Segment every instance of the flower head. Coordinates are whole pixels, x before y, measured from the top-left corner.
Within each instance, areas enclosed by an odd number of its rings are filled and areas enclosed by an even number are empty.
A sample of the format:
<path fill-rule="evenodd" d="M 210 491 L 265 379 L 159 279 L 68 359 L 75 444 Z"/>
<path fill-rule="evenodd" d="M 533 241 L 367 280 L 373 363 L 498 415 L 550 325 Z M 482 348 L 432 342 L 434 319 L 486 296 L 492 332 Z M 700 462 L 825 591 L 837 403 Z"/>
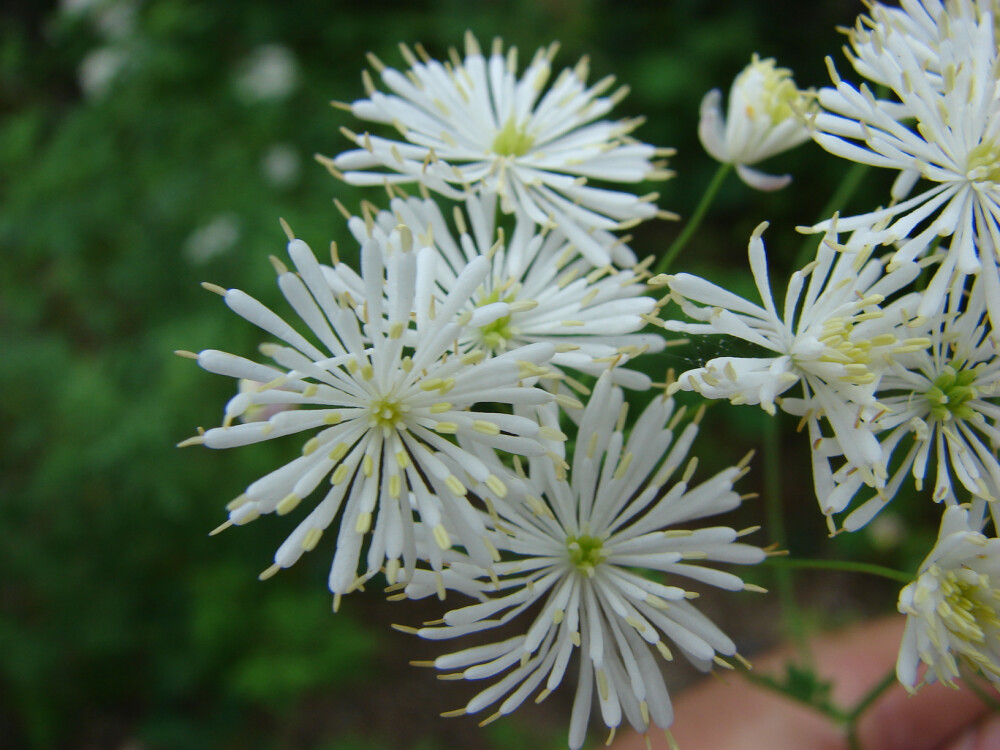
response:
<path fill-rule="evenodd" d="M 922 4 L 907 3 L 903 11 L 891 11 L 876 3 L 870 19 L 851 35 L 852 62 L 858 72 L 889 88 L 895 99 L 877 99 L 864 84 L 859 89 L 841 79 L 831 65 L 834 87 L 821 89 L 818 99 L 826 111 L 812 119 L 815 140 L 831 153 L 856 162 L 901 171 L 891 190 L 893 202 L 889 207 L 837 221 L 845 231 L 879 222 L 884 226 L 873 239 L 883 244 L 898 243 L 892 265 L 918 258 L 940 237 L 950 238 L 918 313 L 929 317 L 942 309 L 949 289 L 961 289 L 967 274 L 983 274 L 986 280 L 987 309 L 994 320 L 1000 319 L 1000 269 L 996 263 L 1000 243 L 1000 171 L 997 167 L 1000 143 L 1000 60 L 989 3 L 959 0 L 945 6 L 934 0 Z M 920 179 L 927 187 L 908 199 Z M 831 224 L 824 221 L 813 229 L 822 231 Z"/>
<path fill-rule="evenodd" d="M 372 60 L 389 94 L 377 90 L 366 73 L 366 98 L 349 106 L 360 119 L 395 125 L 403 137 L 401 141 L 345 131 L 359 148 L 340 155 L 328 163 L 351 184 L 419 183 L 452 199 L 461 199 L 468 189 L 497 192 L 505 212 L 521 211 L 540 226 L 559 227 L 594 266 L 609 263 L 607 248 L 590 235 L 594 232 L 617 230 L 657 215 L 653 195 L 643 197 L 588 185 L 589 180 L 632 183 L 669 175 L 653 160 L 659 151 L 630 137 L 639 120 L 601 120 L 626 93 L 624 88 L 609 97 L 602 96 L 615 82 L 609 77 L 587 87 L 587 61 L 565 71 L 546 89 L 556 45 L 538 52 L 522 75 L 518 76 L 516 48 L 504 53 L 499 39 L 487 59 L 472 34 L 467 35 L 464 61 L 454 52 L 450 65 L 429 58 L 419 46 L 420 59 L 403 47 L 410 68 L 405 74 Z"/>
<path fill-rule="evenodd" d="M 977 283 L 964 303 L 965 311 L 949 310 L 929 330 L 931 346 L 897 355 L 879 384 L 878 400 L 884 412 L 871 425 L 881 442 L 885 464 L 892 472 L 879 494 L 862 504 L 844 520 L 844 527 L 852 531 L 864 525 L 890 501 L 910 473 L 920 491 L 931 464 L 935 466 L 932 497 L 936 502 L 959 503 L 954 480 L 975 498 L 975 515 L 982 517 L 983 505 L 1000 499 L 1000 465 L 995 454 L 995 446 L 1000 445 L 1000 431 L 996 426 L 1000 413 L 1000 369 L 995 338 L 985 314 L 985 301 L 981 283 Z M 848 486 L 850 468 L 844 467 L 839 473 Z M 899 460 L 892 461 L 896 452 L 903 454 Z"/>
<path fill-rule="evenodd" d="M 898 608 L 907 618 L 897 665 L 897 678 L 911 692 L 918 686 L 918 668 L 922 662 L 927 668 L 921 682 L 931 683 L 938 680 L 953 687 L 962 662 L 980 672 L 995 683 L 1000 683 L 1000 539 L 986 537 L 970 523 L 968 508 L 950 505 L 944 512 L 937 542 L 919 569 L 917 578 L 900 591 Z"/>
<path fill-rule="evenodd" d="M 819 247 L 816 259 L 790 278 L 781 312 L 775 305 L 768 276 L 766 253 L 761 237 L 765 223 L 754 232 L 749 245 L 750 266 L 763 305 L 754 304 L 699 278 L 684 273 L 663 279 L 686 314 L 699 322 L 666 321 L 667 329 L 696 334 L 727 334 L 773 352 L 773 356 L 713 358 L 702 367 L 681 374 L 672 389 L 696 391 L 709 398 L 727 398 L 734 403 L 758 404 L 773 415 L 779 396 L 797 384 L 802 385 L 803 399 L 782 399 L 783 409 L 804 415 L 817 436 L 820 415 L 828 420 L 843 450 L 870 484 L 877 484 L 882 471 L 879 445 L 864 422 L 877 410 L 873 394 L 884 369 L 894 356 L 930 342 L 911 335 L 908 311 L 918 305 L 909 295 L 882 304 L 913 280 L 919 271 L 914 263 L 886 272 L 879 260 L 869 260 L 872 245 L 864 245 L 864 234 L 853 235 L 846 245 L 840 245 L 830 233 Z"/>
<path fill-rule="evenodd" d="M 777 190 L 791 182 L 791 175 L 772 176 L 753 169 L 749 166 L 809 140 L 810 134 L 803 118 L 811 108 L 811 93 L 797 89 L 789 69 L 777 68 L 774 59 L 762 60 L 755 54 L 750 64 L 736 77 L 730 90 L 727 117 L 723 118 L 721 103 L 722 93 L 717 89 L 708 92 L 702 100 L 700 112 L 699 137 L 706 151 L 719 162 L 734 164 L 741 179 L 752 187 L 761 190 Z"/>
<path fill-rule="evenodd" d="M 669 398 L 657 397 L 640 415 L 627 441 L 622 433 L 626 410 L 623 393 L 602 375 L 583 414 L 569 477 L 547 459 L 529 459 L 528 472 L 508 482 L 511 492 L 505 500 L 493 498 L 503 532 L 495 537 L 504 560 L 494 565 L 496 583 L 470 566 L 452 567 L 452 574 L 464 573 L 461 590 L 478 594 L 482 602 L 448 612 L 441 627 L 425 627 L 416 632 L 428 639 L 450 639 L 522 619 L 521 634 L 499 642 L 473 647 L 436 658 L 433 666 L 467 679 L 495 678 L 492 683 L 455 714 L 475 713 L 501 700 L 494 717 L 512 712 L 536 689 L 540 701 L 561 684 L 571 660 L 579 661 L 579 673 L 569 735 L 570 748 L 582 746 L 595 691 L 604 724 L 613 730 L 625 719 L 642 732 L 653 724 L 667 728 L 674 715 L 655 654 L 673 659 L 667 640 L 699 668 L 708 670 L 724 656 L 738 656 L 734 642 L 686 600 L 696 595 L 685 588 L 689 580 L 734 591 L 757 589 L 736 575 L 703 565 L 704 560 L 752 565 L 765 557 L 763 550 L 737 541 L 744 534 L 723 526 L 691 530 L 677 526 L 735 508 L 741 500 L 731 486 L 745 471 L 745 466 L 730 467 L 699 485 L 689 485 L 697 460 L 685 461 L 699 421 L 679 427 L 683 414 Z M 406 590 L 412 597 L 429 594 L 428 584 L 418 576 Z M 539 608 L 530 618 L 524 611 L 537 604 Z"/>
<path fill-rule="evenodd" d="M 415 566 L 414 513 L 432 533 L 436 543 L 428 553 L 433 569 L 441 569 L 441 553 L 456 539 L 486 566 L 490 560 L 482 517 L 466 500 L 466 482 L 504 494 L 504 484 L 484 463 L 454 440 L 522 454 L 543 453 L 537 422 L 510 414 L 476 410 L 477 403 L 536 404 L 551 399 L 544 390 L 520 385 L 545 370 L 538 364 L 552 357 L 551 345 L 539 343 L 487 359 L 480 350 L 456 351 L 452 348 L 473 316 L 461 312 L 490 269 L 485 257 L 468 263 L 449 294 L 438 302 L 427 293 L 426 279 L 435 277 L 436 254 L 412 251 L 404 232 L 395 234 L 387 246 L 368 239 L 362 247 L 363 300 L 334 292 L 309 247 L 295 239 L 287 247 L 298 274 L 275 260 L 281 292 L 308 329 L 309 338 L 248 294 L 214 287 L 232 310 L 281 341 L 260 347 L 275 364 L 263 364 L 212 349 L 193 355 L 206 370 L 237 378 L 265 382 L 266 386 L 237 394 L 226 407 L 224 423 L 187 442 L 218 449 L 239 446 L 300 432 L 314 433 L 303 445 L 301 457 L 251 483 L 229 506 L 231 524 L 244 524 L 265 513 L 288 514 L 327 478 L 331 485 L 322 499 L 281 546 L 265 576 L 290 565 L 316 545 L 324 530 L 340 515 L 338 540 L 329 583 L 338 599 L 385 566 L 390 581 L 396 580 L 402 559 L 404 581 Z M 232 423 L 248 411 L 275 404 L 300 406 L 258 422 Z M 363 541 L 370 536 L 364 573 L 357 572 Z M 414 330 L 418 346 L 406 345 L 408 329 Z M 462 466 L 461 480 L 449 466 Z"/>
<path fill-rule="evenodd" d="M 433 293 L 442 300 L 450 293 L 466 265 L 476 258 L 487 257 L 490 269 L 481 286 L 471 296 L 464 311 L 473 314 L 495 309 L 499 312 L 483 325 L 468 325 L 458 343 L 461 351 L 481 350 L 494 355 L 533 343 L 548 342 L 555 351 L 549 364 L 556 374 L 567 368 L 599 376 L 614 358 L 621 363 L 646 351 L 661 351 L 664 339 L 657 333 L 639 333 L 653 314 L 656 300 L 645 295 L 644 268 L 618 270 L 610 265 L 594 270 L 559 230 L 541 231 L 522 214 L 509 237 L 496 231 L 496 198 L 491 194 L 467 197 L 467 212 L 456 209 L 454 216 L 459 230 L 456 238 L 433 199 L 395 198 L 387 212 L 349 219 L 349 226 L 360 243 L 370 236 L 385 241 L 400 225 L 410 229 L 418 245 L 434 248 L 440 257 Z M 327 274 L 334 288 L 358 294 L 362 280 L 341 263 Z M 619 366 L 613 370 L 617 383 L 636 388 L 649 387 L 648 376 Z M 622 246 L 608 249 L 610 253 L 632 253 Z"/>

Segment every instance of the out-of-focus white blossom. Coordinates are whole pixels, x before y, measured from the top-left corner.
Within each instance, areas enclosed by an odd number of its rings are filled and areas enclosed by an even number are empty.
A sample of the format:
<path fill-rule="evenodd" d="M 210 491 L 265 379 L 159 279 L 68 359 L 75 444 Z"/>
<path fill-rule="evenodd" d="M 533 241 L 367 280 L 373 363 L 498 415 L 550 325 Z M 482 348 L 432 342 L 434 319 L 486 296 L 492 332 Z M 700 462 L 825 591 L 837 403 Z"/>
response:
<path fill-rule="evenodd" d="M 77 72 L 79 84 L 85 97 L 95 100 L 99 100 L 108 94 L 128 60 L 128 54 L 121 48 L 110 46 L 95 49 L 88 53 L 81 61 Z"/>
<path fill-rule="evenodd" d="M 289 187 L 297 183 L 301 175 L 302 161 L 300 154 L 294 147 L 286 143 L 276 143 L 268 147 L 261 157 L 260 164 L 261 170 L 264 176 L 270 184 L 277 188 L 284 188 Z"/>
<path fill-rule="evenodd" d="M 206 224 L 194 231 L 185 241 L 182 251 L 188 260 L 195 264 L 205 263 L 231 250 L 240 239 L 241 231 L 239 217 L 232 213 L 224 213 L 215 217 Z"/>
<path fill-rule="evenodd" d="M 244 102 L 251 103 L 282 100 L 291 94 L 298 84 L 298 64 L 292 50 L 280 44 L 267 44 L 255 48 L 239 67 L 234 83 L 236 93 Z"/>

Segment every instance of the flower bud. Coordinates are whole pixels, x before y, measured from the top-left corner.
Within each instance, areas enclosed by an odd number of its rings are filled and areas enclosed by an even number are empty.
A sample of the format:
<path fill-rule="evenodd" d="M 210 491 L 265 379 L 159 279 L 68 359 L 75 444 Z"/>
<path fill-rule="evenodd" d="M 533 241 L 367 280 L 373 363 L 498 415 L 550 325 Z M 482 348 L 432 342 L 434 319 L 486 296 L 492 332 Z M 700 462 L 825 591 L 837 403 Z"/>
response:
<path fill-rule="evenodd" d="M 735 79 L 730 91 L 727 118 L 723 118 L 721 107 L 721 90 L 713 89 L 703 99 L 700 110 L 699 137 L 706 151 L 718 161 L 735 165 L 740 178 L 751 187 L 761 190 L 778 190 L 792 181 L 790 175 L 774 176 L 749 168 L 749 166 L 808 140 L 809 136 L 804 117 L 812 107 L 813 92 L 796 88 L 790 69 L 776 68 L 774 59 L 761 60 L 755 54 L 751 62 Z"/>

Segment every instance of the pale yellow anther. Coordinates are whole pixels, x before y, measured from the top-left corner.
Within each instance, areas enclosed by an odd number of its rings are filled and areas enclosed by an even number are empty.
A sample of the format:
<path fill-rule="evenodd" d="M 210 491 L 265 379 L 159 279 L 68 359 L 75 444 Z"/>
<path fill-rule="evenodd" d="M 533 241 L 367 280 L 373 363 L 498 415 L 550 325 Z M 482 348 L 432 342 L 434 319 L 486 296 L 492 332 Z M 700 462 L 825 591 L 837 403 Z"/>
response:
<path fill-rule="evenodd" d="M 559 442 L 565 442 L 569 437 L 561 431 L 553 427 L 547 426 L 542 426 L 539 430 L 539 436 L 547 440 Z"/>
<path fill-rule="evenodd" d="M 596 669 L 595 674 L 597 679 L 600 695 L 602 700 L 607 701 L 609 694 L 609 690 L 607 677 L 603 669 Z"/>
<path fill-rule="evenodd" d="M 335 445 L 328 455 L 329 460 L 336 462 L 340 462 L 347 453 L 350 446 L 345 442 L 340 442 Z"/>
<path fill-rule="evenodd" d="M 228 503 L 225 507 L 227 511 L 231 512 L 251 501 L 250 498 L 245 494 L 241 494 Z"/>
<path fill-rule="evenodd" d="M 209 536 L 214 536 L 229 528 L 234 525 L 233 520 L 227 520 L 218 526 L 210 532 L 209 531 Z"/>
<path fill-rule="evenodd" d="M 449 421 L 436 422 L 433 428 L 435 432 L 442 434 L 456 434 L 458 431 L 458 427 L 457 423 Z"/>
<path fill-rule="evenodd" d="M 472 422 L 473 430 L 484 435 L 495 436 L 500 434 L 500 429 L 498 425 L 490 421 L 477 419 Z"/>
<path fill-rule="evenodd" d="M 614 480 L 621 480 L 626 474 L 634 456 L 631 452 L 627 452 L 623 457 L 613 475 Z"/>
<path fill-rule="evenodd" d="M 339 464 L 333 472 L 330 479 L 331 485 L 335 485 L 340 484 L 347 478 L 349 470 L 346 464 Z"/>
<path fill-rule="evenodd" d="M 447 531 L 443 525 L 439 524 L 433 528 L 433 536 L 440 549 L 447 550 L 451 548 L 451 542 Z"/>
<path fill-rule="evenodd" d="M 498 477 L 492 474 L 490 474 L 484 482 L 489 489 L 498 497 L 502 499 L 507 496 L 508 489 L 504 482 Z"/>
<path fill-rule="evenodd" d="M 256 520 L 260 517 L 260 512 L 256 510 L 244 516 L 238 520 L 233 520 L 234 525 L 240 526 L 248 524 Z"/>
<path fill-rule="evenodd" d="M 429 410 L 431 414 L 438 414 L 447 412 L 451 410 L 454 404 L 447 402 L 437 402 L 431 406 Z"/>
<path fill-rule="evenodd" d="M 363 512 L 358 515 L 355 527 L 355 531 L 360 534 L 365 534 L 370 530 L 372 518 L 372 514 L 369 512 Z"/>
<path fill-rule="evenodd" d="M 301 501 L 301 497 L 294 493 L 290 493 L 278 503 L 275 509 L 278 515 L 285 515 L 295 509 Z"/>
<path fill-rule="evenodd" d="M 365 477 L 370 478 L 374 472 L 374 460 L 371 454 L 366 454 L 362 462 L 362 470 Z"/>
<path fill-rule="evenodd" d="M 281 568 L 281 566 L 277 564 L 273 564 L 259 574 L 258 578 L 261 582 L 267 580 L 275 575 Z"/>
<path fill-rule="evenodd" d="M 398 558 L 393 558 L 388 560 L 385 567 L 385 577 L 390 586 L 395 585 L 400 568 L 400 563 Z M 402 600 L 407 598 L 404 592 L 397 595 L 400 598 L 397 600 Z M 427 662 L 424 666 L 433 666 L 433 662 Z M 418 665 L 411 662 L 411 664 Z"/>
<path fill-rule="evenodd" d="M 301 545 L 302 549 L 307 552 L 313 551 L 323 535 L 323 530 L 319 528 L 313 527 L 308 530 L 304 536 Z"/>
<path fill-rule="evenodd" d="M 461 496 L 465 496 L 468 490 L 462 482 L 454 475 L 450 474 L 444 481 L 449 490 L 456 495 Z"/>

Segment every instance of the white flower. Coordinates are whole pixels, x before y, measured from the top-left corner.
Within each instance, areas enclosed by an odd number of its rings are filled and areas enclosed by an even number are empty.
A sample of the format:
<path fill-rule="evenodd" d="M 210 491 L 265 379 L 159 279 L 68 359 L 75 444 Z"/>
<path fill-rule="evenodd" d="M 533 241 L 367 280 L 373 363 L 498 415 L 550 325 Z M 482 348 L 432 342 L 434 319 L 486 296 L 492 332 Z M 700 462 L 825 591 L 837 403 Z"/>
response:
<path fill-rule="evenodd" d="M 757 404 L 773 415 L 779 396 L 800 382 L 804 398 L 781 400 L 784 410 L 806 415 L 815 444 L 819 431 L 818 418 L 825 415 L 845 454 L 861 471 L 866 483 L 875 485 L 883 471 L 880 446 L 865 422 L 876 406 L 873 395 L 881 373 L 895 355 L 930 344 L 928 340 L 915 338 L 901 330 L 909 321 L 908 308 L 918 305 L 912 295 L 897 299 L 883 309 L 882 302 L 912 281 L 920 271 L 915 264 L 905 264 L 886 274 L 879 260 L 868 260 L 872 247 L 864 244 L 864 234 L 853 236 L 846 246 L 836 244 L 836 235 L 828 234 L 820 246 L 815 260 L 791 276 L 781 312 L 775 305 L 768 277 L 766 253 L 761 237 L 765 223 L 754 231 L 749 244 L 750 266 L 763 306 L 745 300 L 698 277 L 684 274 L 662 278 L 686 314 L 702 323 L 665 322 L 666 329 L 696 334 L 727 334 L 763 348 L 775 355 L 755 357 L 719 357 L 680 375 L 672 390 L 694 390 L 708 398 L 727 398 L 734 403 Z"/>
<path fill-rule="evenodd" d="M 522 76 L 517 76 L 517 52 L 512 47 L 505 56 L 499 39 L 487 60 L 471 33 L 466 35 L 466 55 L 463 62 L 454 52 L 451 65 L 428 58 L 419 46 L 420 61 L 404 45 L 402 49 L 411 68 L 404 74 L 370 58 L 390 94 L 378 91 L 365 73 L 367 99 L 354 102 L 349 109 L 360 119 L 394 125 L 405 140 L 395 140 L 344 131 L 359 148 L 343 153 L 328 163 L 351 184 L 375 185 L 416 181 L 452 199 L 460 200 L 468 189 L 495 191 L 501 198 L 504 212 L 522 211 L 540 226 L 559 227 L 595 267 L 609 263 L 607 248 L 590 233 L 625 228 L 656 215 L 655 194 L 643 197 L 588 185 L 589 180 L 632 183 L 669 176 L 653 158 L 667 153 L 629 137 L 639 120 L 601 120 L 626 93 L 624 88 L 608 98 L 601 95 L 614 83 L 610 76 L 587 88 L 587 61 L 563 73 L 546 89 L 556 45 L 537 53 Z"/>
<path fill-rule="evenodd" d="M 86 55 L 81 62 L 78 69 L 78 80 L 83 94 L 90 99 L 99 100 L 109 93 L 129 61 L 129 56 L 125 50 L 114 46 L 105 46 L 93 50 Z"/>
<path fill-rule="evenodd" d="M 268 147 L 261 157 L 260 162 L 261 171 L 268 182 L 276 188 L 288 188 L 299 181 L 301 172 L 301 156 L 294 146 L 286 143 L 275 143 Z"/>
<path fill-rule="evenodd" d="M 510 354 L 486 358 L 481 351 L 455 352 L 450 349 L 473 316 L 459 313 L 490 269 L 485 258 L 469 263 L 449 295 L 438 303 L 427 292 L 426 278 L 436 276 L 434 252 L 412 252 L 404 231 L 393 236 L 389 247 L 369 239 L 362 247 L 362 270 L 366 297 L 358 309 L 331 289 L 308 245 L 293 239 L 287 248 L 299 274 L 291 273 L 275 259 L 280 290 L 319 346 L 246 293 L 212 286 L 235 312 L 283 342 L 260 347 L 276 367 L 210 349 L 195 356 L 203 368 L 223 375 L 268 383 L 263 388 L 235 396 L 226 407 L 224 424 L 184 443 L 224 449 L 306 431 L 315 433 L 303 445 L 302 456 L 250 484 L 229 507 L 231 524 L 244 524 L 264 513 L 288 514 L 328 477 L 332 487 L 280 547 L 264 577 L 294 563 L 304 551 L 313 549 L 324 531 L 340 513 L 338 542 L 328 584 L 338 599 L 384 567 L 391 582 L 397 578 L 401 557 L 405 579 L 415 566 L 414 509 L 437 543 L 428 551 L 432 568 L 441 569 L 441 552 L 457 540 L 485 565 L 490 559 L 481 515 L 465 500 L 465 481 L 504 494 L 504 485 L 481 461 L 447 437 L 519 454 L 543 453 L 546 449 L 536 440 L 539 424 L 520 416 L 475 410 L 477 403 L 534 404 L 551 399 L 543 390 L 519 385 L 542 370 L 538 364 L 552 357 L 550 344 L 525 346 Z M 232 423 L 253 406 L 294 403 L 302 408 L 276 414 L 265 422 Z M 370 536 L 364 573 L 356 573 L 364 539 Z M 405 331 L 412 326 L 419 344 L 414 349 L 405 344 Z M 444 461 L 445 457 L 463 470 L 461 481 Z"/>
<path fill-rule="evenodd" d="M 986 283 L 987 307 L 993 320 L 1000 319 L 1000 273 L 997 266 L 997 251 L 1000 246 L 1000 170 L 997 165 L 1000 154 L 1000 62 L 989 3 L 957 0 L 944 9 L 939 2 L 928 0 L 918 15 L 891 13 L 876 4 L 867 33 L 851 35 L 856 70 L 889 88 L 899 101 L 877 100 L 865 85 L 859 89 L 840 79 L 831 66 L 835 87 L 820 90 L 819 101 L 827 111 L 814 118 L 815 140 L 827 150 L 846 159 L 901 171 L 891 190 L 893 202 L 889 207 L 838 221 L 844 231 L 881 222 L 886 226 L 875 238 L 880 243 L 899 243 L 891 264 L 906 262 L 922 255 L 937 237 L 949 237 L 948 249 L 934 275 L 918 313 L 930 317 L 941 309 L 949 288 L 960 288 L 966 275 L 982 274 Z M 920 179 L 929 183 L 926 189 L 906 199 Z M 900 23 L 902 18 L 920 19 L 919 33 L 912 32 L 913 23 Z M 824 230 L 830 222 L 823 222 L 813 229 Z"/>
<path fill-rule="evenodd" d="M 736 77 L 730 90 L 727 117 L 723 117 L 721 105 L 722 93 L 717 89 L 708 92 L 702 100 L 700 111 L 699 137 L 705 150 L 718 162 L 734 164 L 738 175 L 748 185 L 759 190 L 777 190 L 787 185 L 792 179 L 790 175 L 772 176 L 753 169 L 749 166 L 807 141 L 810 135 L 803 118 L 811 106 L 811 93 L 797 89 L 788 69 L 776 68 L 774 59 L 761 60 L 755 53 L 750 64 Z"/>
<path fill-rule="evenodd" d="M 897 678 L 911 693 L 918 685 L 918 668 L 922 662 L 927 668 L 921 682 L 931 683 L 938 681 L 953 687 L 962 662 L 980 672 L 995 683 L 1000 683 L 1000 539 L 986 537 L 970 524 L 968 510 L 962 506 L 951 506 L 945 509 L 937 542 L 919 569 L 917 578 L 900 591 L 898 608 L 907 618 L 897 665 Z"/>
<path fill-rule="evenodd" d="M 511 236 L 498 235 L 496 224 L 496 197 L 489 193 L 467 198 L 467 219 L 457 207 L 454 214 L 459 230 L 457 240 L 433 199 L 393 199 L 391 209 L 366 218 L 350 217 L 349 226 L 360 243 L 370 236 L 383 241 L 399 226 L 410 228 L 418 245 L 433 247 L 441 256 L 434 294 L 443 299 L 452 289 L 466 264 L 483 255 L 490 260 L 490 271 L 465 308 L 470 314 L 491 306 L 507 305 L 504 313 L 481 327 L 468 326 L 458 344 L 463 352 L 479 348 L 494 355 L 536 342 L 551 343 L 555 353 L 550 364 L 557 372 L 567 368 L 599 376 L 612 360 L 625 361 L 645 351 L 661 351 L 665 342 L 657 333 L 637 333 L 651 319 L 657 302 L 644 294 L 643 269 L 592 268 L 558 230 L 539 233 L 534 224 L 521 213 Z M 362 280 L 341 263 L 328 275 L 334 288 L 356 294 Z M 616 366 L 615 381 L 627 387 L 648 388 L 650 380 L 647 375 Z M 631 253 L 623 245 L 608 251 L 626 259 Z"/>
<path fill-rule="evenodd" d="M 239 240 L 241 235 L 241 228 L 239 218 L 235 213 L 227 212 L 214 217 L 206 224 L 192 232 L 185 241 L 182 251 L 188 260 L 195 264 L 205 263 L 216 257 L 224 254 L 233 248 Z"/>
<path fill-rule="evenodd" d="M 281 100 L 289 96 L 298 84 L 298 63 L 292 51 L 281 44 L 267 44 L 256 47 L 241 64 L 234 83 L 236 93 L 245 103 L 250 103 Z"/>
<path fill-rule="evenodd" d="M 878 400 L 885 412 L 874 422 L 873 429 L 880 433 L 885 464 L 893 471 L 884 488 L 845 519 L 843 527 L 852 531 L 864 525 L 890 501 L 907 475 L 913 473 L 918 491 L 922 489 L 929 462 L 936 464 L 932 498 L 937 502 L 958 503 L 952 476 L 978 500 L 977 505 L 1000 500 L 1000 464 L 996 456 L 1000 433 L 996 426 L 1000 411 L 995 399 L 1000 395 L 1000 369 L 995 338 L 985 314 L 985 302 L 981 283 L 977 283 L 964 303 L 964 311 L 949 310 L 931 327 L 931 347 L 896 356 L 880 382 Z M 893 453 L 902 445 L 908 445 L 901 460 L 892 466 Z"/>
<path fill-rule="evenodd" d="M 614 731 L 624 718 L 641 732 L 653 724 L 667 729 L 674 719 L 671 704 L 653 648 L 667 661 L 673 658 L 667 639 L 700 669 L 707 671 L 715 663 L 729 666 L 720 656 L 738 656 L 734 642 L 686 600 L 696 595 L 684 587 L 691 580 L 733 591 L 760 590 L 735 575 L 702 565 L 705 560 L 752 565 L 766 557 L 763 550 L 736 541 L 744 534 L 723 526 L 688 530 L 675 526 L 736 508 L 741 501 L 731 484 L 746 471 L 742 466 L 728 468 L 700 485 L 688 486 L 697 461 L 692 458 L 682 470 L 697 429 L 697 418 L 675 434 L 683 415 L 669 398 L 657 397 L 640 416 L 626 442 L 621 431 L 628 406 L 608 375 L 600 378 L 582 418 L 570 478 L 560 478 L 559 466 L 545 459 L 529 459 L 528 474 L 511 481 L 507 500 L 493 499 L 505 534 L 495 536 L 507 558 L 493 567 L 498 582 L 469 566 L 452 566 L 453 575 L 467 578 L 458 588 L 480 596 L 482 602 L 448 612 L 441 627 L 424 627 L 415 632 L 428 639 L 448 639 L 525 619 L 519 635 L 437 657 L 432 665 L 466 679 L 493 679 L 492 683 L 453 715 L 475 713 L 503 699 L 490 720 L 513 711 L 535 690 L 540 701 L 561 684 L 571 660 L 579 662 L 579 673 L 569 733 L 569 747 L 578 749 L 584 741 L 593 695 L 596 691 L 604 724 Z M 417 576 L 406 591 L 415 598 L 430 593 L 427 579 Z"/>

